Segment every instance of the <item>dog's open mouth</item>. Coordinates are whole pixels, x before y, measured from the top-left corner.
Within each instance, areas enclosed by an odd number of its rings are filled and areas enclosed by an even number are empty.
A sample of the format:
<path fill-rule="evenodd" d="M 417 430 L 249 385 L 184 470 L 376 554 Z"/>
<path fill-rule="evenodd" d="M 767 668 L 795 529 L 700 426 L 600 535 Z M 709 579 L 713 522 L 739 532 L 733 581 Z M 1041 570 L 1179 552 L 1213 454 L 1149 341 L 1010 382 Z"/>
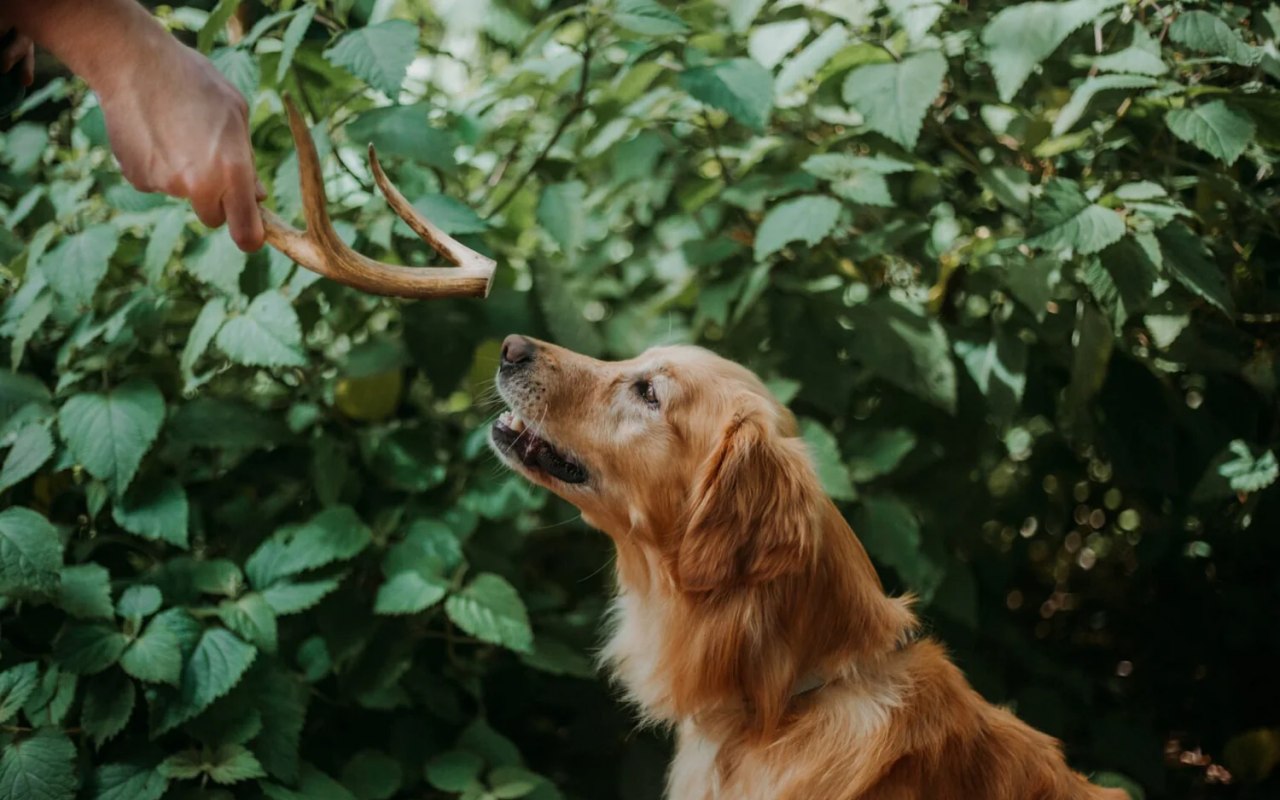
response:
<path fill-rule="evenodd" d="M 494 422 L 491 433 L 492 439 L 502 453 L 531 470 L 542 473 L 568 484 L 580 484 L 586 482 L 588 475 L 587 470 L 578 462 L 556 449 L 551 443 L 537 435 L 518 415 L 511 411 L 506 411 Z"/>

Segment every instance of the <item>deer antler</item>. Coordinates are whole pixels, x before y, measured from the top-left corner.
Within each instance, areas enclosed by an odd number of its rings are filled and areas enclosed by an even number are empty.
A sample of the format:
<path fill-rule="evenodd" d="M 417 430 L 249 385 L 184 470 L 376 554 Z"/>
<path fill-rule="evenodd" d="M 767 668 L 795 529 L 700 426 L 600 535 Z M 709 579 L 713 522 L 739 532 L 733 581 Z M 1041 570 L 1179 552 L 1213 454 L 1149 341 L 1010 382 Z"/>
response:
<path fill-rule="evenodd" d="M 391 207 L 413 230 L 455 267 L 449 268 L 413 268 L 376 261 L 354 251 L 339 238 L 326 211 L 327 201 L 317 152 L 304 120 L 287 96 L 285 101 L 291 132 L 297 149 L 303 206 L 308 230 L 300 232 L 268 209 L 261 209 L 267 242 L 304 267 L 338 282 L 368 293 L 414 299 L 461 296 L 470 297 L 487 297 L 495 267 L 495 262 L 458 242 L 421 215 L 388 180 L 377 159 L 373 146 L 369 147 L 370 164 L 377 184 Z"/>

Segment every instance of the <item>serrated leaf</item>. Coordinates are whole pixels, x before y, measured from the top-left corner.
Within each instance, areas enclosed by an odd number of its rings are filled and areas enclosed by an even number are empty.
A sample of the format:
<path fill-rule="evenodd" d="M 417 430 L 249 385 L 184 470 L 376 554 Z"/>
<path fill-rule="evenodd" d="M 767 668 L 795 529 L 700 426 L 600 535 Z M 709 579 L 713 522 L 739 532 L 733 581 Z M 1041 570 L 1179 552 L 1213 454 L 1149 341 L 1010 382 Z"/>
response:
<path fill-rule="evenodd" d="M 775 92 L 780 97 L 789 93 L 802 83 L 815 77 L 819 72 L 849 41 L 849 33 L 843 25 L 836 23 L 826 28 L 820 35 L 793 57 L 784 63 L 775 80 Z"/>
<path fill-rule="evenodd" d="M 1164 262 L 1165 268 L 1178 282 L 1225 313 L 1232 314 L 1235 310 L 1234 302 L 1224 273 L 1212 260 L 1202 240 L 1184 225 L 1176 223 L 1165 226 L 1156 232 Z"/>
<path fill-rule="evenodd" d="M 372 534 L 350 507 L 336 506 L 319 513 L 304 525 L 283 529 L 264 542 L 250 557 L 246 565 L 246 572 L 251 583 L 258 589 L 264 589 L 278 580 L 337 561 L 353 558 L 372 542 Z"/>
<path fill-rule="evenodd" d="M 611 18 L 615 24 L 626 30 L 648 36 L 666 36 L 682 34 L 688 32 L 689 28 L 677 14 L 653 0 L 618 0 Z"/>
<path fill-rule="evenodd" d="M 197 49 L 203 53 L 208 54 L 217 36 L 224 32 L 230 20 L 240 5 L 241 0 L 219 0 L 215 7 L 211 10 L 207 19 L 197 34 Z"/>
<path fill-rule="evenodd" d="M 1133 28 L 1133 37 L 1129 47 L 1116 53 L 1108 54 L 1094 59 L 1094 66 L 1102 72 L 1127 73 L 1158 77 L 1168 72 L 1169 66 L 1162 58 L 1160 45 L 1151 36 L 1140 22 L 1135 21 Z"/>
<path fill-rule="evenodd" d="M 306 359 L 301 350 L 302 334 L 297 315 L 287 298 L 278 291 L 267 291 L 255 297 L 245 312 L 226 321 L 216 335 L 216 344 L 232 361 L 249 366 L 305 366 Z"/>
<path fill-rule="evenodd" d="M 228 228 L 224 227 L 200 237 L 197 245 L 182 261 L 185 269 L 201 282 L 218 289 L 227 295 L 235 297 L 240 294 L 239 281 L 247 262 L 247 255 L 241 251 L 232 239 Z"/>
<path fill-rule="evenodd" d="M 1171 40 L 1195 50 L 1221 56 L 1234 63 L 1244 66 L 1255 66 L 1261 61 L 1263 53 L 1261 49 L 1249 46 L 1227 23 L 1209 12 L 1198 10 L 1188 10 L 1178 14 L 1169 30 L 1169 36 Z"/>
<path fill-rule="evenodd" d="M 345 68 L 374 88 L 381 91 L 393 100 L 397 98 L 409 66 L 417 53 L 418 30 L 415 25 L 405 20 L 394 19 L 354 30 L 345 34 L 324 53 L 325 58 L 334 65 Z"/>
<path fill-rule="evenodd" d="M 1256 125 L 1247 113 L 1234 109 L 1221 100 L 1216 100 L 1188 108 L 1170 110 L 1166 116 L 1166 122 L 1171 132 L 1180 139 L 1202 150 L 1230 166 L 1236 161 L 1256 135 Z"/>
<path fill-rule="evenodd" d="M 48 595 L 57 590 L 62 566 L 62 544 L 54 527 L 40 514 L 22 507 L 13 507 L 0 512 L 0 594 L 13 595 Z"/>
<path fill-rule="evenodd" d="M 157 220 L 148 239 L 143 262 L 143 271 L 150 283 L 155 284 L 159 281 L 176 248 L 185 229 L 188 217 L 187 208 L 175 207 L 164 212 Z"/>
<path fill-rule="evenodd" d="M 211 627 L 203 633 L 193 652 L 183 668 L 179 696 L 158 722 L 154 734 L 159 735 L 194 717 L 237 685 L 256 657 L 257 650 L 225 629 Z"/>
<path fill-rule="evenodd" d="M 926 112 L 942 90 L 942 85 L 948 69 L 946 57 L 940 51 L 927 51 L 906 58 L 899 62 L 867 65 L 851 72 L 843 83 L 843 99 L 863 115 L 867 126 L 910 150 L 916 146 Z"/>
<path fill-rule="evenodd" d="M 76 749 L 73 743 L 59 731 L 46 728 L 27 738 L 17 740 L 5 747 L 0 755 L 0 798 L 16 800 L 72 800 L 77 786 L 77 772 L 75 768 Z"/>
<path fill-rule="evenodd" d="M 1026 343 L 1012 333 L 999 327 L 988 341 L 980 344 L 962 340 L 957 341 L 955 346 L 970 375 L 986 399 L 991 416 L 1002 422 L 1009 421 L 1020 406 L 1026 385 L 1027 349 Z"/>
<path fill-rule="evenodd" d="M 164 418 L 165 409 L 163 397 L 153 383 L 144 379 L 134 379 L 107 393 L 76 394 L 64 403 L 58 414 L 59 429 L 73 456 L 93 476 L 106 482 L 118 492 L 123 492 L 132 480 L 143 457 L 157 437 Z"/>
<path fill-rule="evenodd" d="M 449 597 L 446 603 L 446 612 L 449 618 L 465 632 L 483 641 L 504 646 L 519 652 L 531 652 L 533 636 L 524 604 L 515 588 L 503 578 L 491 573 L 481 573 L 463 590 Z"/>
<path fill-rule="evenodd" d="M 106 764 L 96 769 L 90 782 L 88 797 L 92 800 L 160 800 L 168 787 L 168 779 L 156 769 L 142 764 L 125 763 L 123 764 Z"/>
<path fill-rule="evenodd" d="M 224 323 L 227 317 L 226 302 L 222 297 L 215 297 L 208 300 L 201 310 L 190 330 L 180 358 L 180 368 L 185 379 L 191 382 L 195 364 L 204 353 Z"/>
<path fill-rule="evenodd" d="M 295 12 L 284 32 L 282 39 L 280 58 L 277 65 L 276 82 L 282 84 L 287 74 L 297 50 L 310 26 L 316 12 L 316 7 L 308 2 Z"/>
<path fill-rule="evenodd" d="M 291 782 L 297 779 L 299 772 L 299 747 L 301 734 L 305 721 L 310 694 L 308 688 L 292 674 L 272 665 L 257 671 L 257 707 L 261 713 L 262 728 L 251 744 L 265 768 L 273 777 Z"/>
<path fill-rule="evenodd" d="M 798 18 L 769 23 L 756 27 L 751 33 L 748 40 L 748 52 L 753 60 L 770 70 L 774 68 L 808 36 L 810 29 L 810 20 Z"/>
<path fill-rule="evenodd" d="M 94 619 L 111 620 L 113 616 L 113 607 L 111 599 L 110 576 L 107 569 L 98 564 L 85 564 L 63 567 L 61 571 L 61 579 L 58 591 L 58 605 L 69 614 L 80 619 Z"/>
<path fill-rule="evenodd" d="M 957 380 L 946 332 L 938 322 L 888 298 L 878 298 L 852 309 L 858 356 L 871 372 L 911 394 L 948 412 L 955 412 Z"/>
<path fill-rule="evenodd" d="M 39 668 L 37 662 L 26 662 L 0 672 L 0 723 L 6 723 L 18 713 L 38 686 Z"/>
<path fill-rule="evenodd" d="M 355 116 L 346 126 L 347 137 L 362 146 L 372 144 L 380 157 L 395 156 L 408 159 L 449 171 L 456 169 L 455 153 L 458 143 L 456 135 L 452 132 L 435 126 L 432 121 L 432 106 L 426 102 L 409 105 L 374 108 Z M 434 208 L 419 208 L 447 233 L 468 233 L 486 229 L 484 222 L 466 219 L 466 225 L 446 219 L 443 224 L 430 214 Z"/>
<path fill-rule="evenodd" d="M 278 629 L 275 613 L 262 594 L 251 592 L 235 599 L 223 601 L 218 607 L 219 617 L 226 626 L 245 640 L 267 653 L 274 653 L 277 645 Z"/>
<path fill-rule="evenodd" d="M 489 226 L 472 208 L 451 197 L 439 194 L 429 194 L 418 197 L 413 203 L 414 208 L 426 216 L 444 232 L 453 235 L 485 232 Z"/>
<path fill-rule="evenodd" d="M 319 581 L 297 583 L 287 582 L 277 583 L 262 591 L 262 596 L 277 616 L 297 613 L 311 608 L 339 586 L 338 580 L 321 580 Z"/>
<path fill-rule="evenodd" d="M 832 198 L 820 195 L 808 195 L 785 201 L 771 208 L 764 218 L 756 234 L 754 253 L 756 261 L 762 261 L 792 242 L 802 242 L 810 246 L 816 245 L 828 236 L 834 229 L 840 213 L 840 203 Z"/>
<path fill-rule="evenodd" d="M 1233 457 L 1218 466 L 1218 474 L 1226 479 L 1231 489 L 1241 494 L 1250 494 L 1258 492 L 1273 484 L 1280 475 L 1280 468 L 1275 453 L 1270 450 L 1254 451 L 1244 440 L 1234 440 L 1227 447 Z"/>
<path fill-rule="evenodd" d="M 91 675 L 106 669 L 118 661 L 128 644 L 127 638 L 113 626 L 101 623 L 71 623 L 66 626 L 54 642 L 54 659 L 60 667 L 76 674 Z"/>
<path fill-rule="evenodd" d="M 88 679 L 81 715 L 81 727 L 93 739 L 95 747 L 101 748 L 103 744 L 113 738 L 125 728 L 132 713 L 136 698 L 134 683 L 118 670 L 111 670 Z"/>
<path fill-rule="evenodd" d="M 406 571 L 392 575 L 379 588 L 374 607 L 375 613 L 389 615 L 418 613 L 438 603 L 448 593 L 449 583 L 443 579 L 415 571 Z"/>
<path fill-rule="evenodd" d="M 40 260 L 40 267 L 55 292 L 68 301 L 79 306 L 89 306 L 100 283 L 106 275 L 109 262 L 118 245 L 119 234 L 114 226 L 101 224 L 92 226 L 63 240 L 61 244 Z"/>
<path fill-rule="evenodd" d="M 856 533 L 871 556 L 880 563 L 893 567 L 925 604 L 929 602 L 944 576 L 942 569 L 931 561 L 921 549 L 922 535 L 915 512 L 898 498 L 888 495 L 874 495 L 863 498 L 854 516 Z"/>
<path fill-rule="evenodd" d="M 73 673 L 60 670 L 56 665 L 49 665 L 45 670 L 36 690 L 27 700 L 22 710 L 28 721 L 37 726 L 61 726 L 75 698 L 79 678 Z"/>
<path fill-rule="evenodd" d="M 1095 20 L 1101 12 L 1120 4 L 1121 0 L 1070 0 L 1070 2 L 1028 2 L 1006 7 L 994 16 L 982 31 L 981 40 L 987 51 L 986 59 L 992 68 L 1001 101 L 1010 102 L 1034 69 L 1057 48 L 1073 31 Z"/>
<path fill-rule="evenodd" d="M 1116 211 L 1091 203 L 1072 181 L 1056 179 L 1046 184 L 1040 202 L 1035 205 L 1036 225 L 1027 244 L 1051 250 L 1069 247 L 1082 254 L 1096 253 L 1119 240 L 1125 233 L 1125 223 Z"/>
<path fill-rule="evenodd" d="M 342 783 L 356 796 L 357 800 L 388 800 L 400 789 L 403 779 L 400 763 L 383 752 L 366 748 L 356 753 L 344 766 L 342 774 Z"/>
<path fill-rule="evenodd" d="M 55 449 L 52 435 L 44 424 L 32 423 L 23 427 L 15 438 L 0 470 L 0 492 L 3 492 L 31 476 L 53 455 Z"/>
<path fill-rule="evenodd" d="M 1059 136 L 1073 128 L 1087 109 L 1089 104 L 1098 93 L 1106 91 L 1151 88 L 1159 83 L 1150 77 L 1130 75 L 1101 75 L 1086 79 L 1075 89 L 1069 101 L 1060 110 L 1052 128 L 1052 135 Z"/>
<path fill-rule="evenodd" d="M 760 64 L 749 58 L 738 58 L 709 65 L 689 68 L 679 76 L 679 85 L 694 98 L 713 107 L 726 111 L 733 117 L 756 131 L 763 131 L 767 125 L 773 106 L 773 75 Z"/>
<path fill-rule="evenodd" d="M 158 767 L 158 771 L 169 778 L 183 780 L 206 776 L 219 785 L 229 785 L 256 778 L 266 777 L 266 773 L 253 753 L 240 744 L 225 744 L 214 748 L 188 749 L 170 756 Z"/>
<path fill-rule="evenodd" d="M 128 587 L 122 594 L 115 608 L 122 618 L 140 620 L 153 614 L 161 608 L 163 598 L 160 589 L 151 585 L 141 584 Z"/>
<path fill-rule="evenodd" d="M 245 98 L 249 102 L 253 101 L 261 80 L 261 74 L 257 59 L 248 51 L 242 48 L 220 48 L 211 54 L 210 61 Z"/>
<path fill-rule="evenodd" d="M 857 493 L 852 484 L 851 477 L 835 437 L 819 423 L 810 419 L 803 419 L 801 423 L 801 435 L 807 446 L 816 471 L 826 493 L 834 499 L 848 501 L 857 499 Z"/>
<path fill-rule="evenodd" d="M 169 617 L 159 616 L 149 622 L 144 632 L 131 643 L 120 659 L 121 667 L 130 676 L 145 682 L 178 685 L 182 670 L 182 639 L 172 627 Z"/>
<path fill-rule="evenodd" d="M 155 541 L 163 541 L 186 550 L 188 543 L 188 523 L 189 509 L 186 493 L 180 483 L 170 477 L 144 482 L 132 489 L 113 506 L 112 515 L 116 523 L 126 530 L 143 538 Z"/>

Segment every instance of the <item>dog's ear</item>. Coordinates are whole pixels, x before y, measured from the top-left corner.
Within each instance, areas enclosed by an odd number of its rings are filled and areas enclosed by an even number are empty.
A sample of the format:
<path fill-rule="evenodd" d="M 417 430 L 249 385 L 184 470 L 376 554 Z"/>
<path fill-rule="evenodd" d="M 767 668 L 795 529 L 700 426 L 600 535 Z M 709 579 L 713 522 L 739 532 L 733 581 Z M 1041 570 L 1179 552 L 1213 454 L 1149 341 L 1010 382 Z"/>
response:
<path fill-rule="evenodd" d="M 689 520 L 678 549 L 676 570 L 681 587 L 692 593 L 768 581 L 800 570 L 815 556 L 818 532 L 815 522 L 823 493 L 802 439 L 779 435 L 773 410 L 752 402 L 736 413 L 722 434 L 718 447 L 702 467 L 694 490 Z"/>

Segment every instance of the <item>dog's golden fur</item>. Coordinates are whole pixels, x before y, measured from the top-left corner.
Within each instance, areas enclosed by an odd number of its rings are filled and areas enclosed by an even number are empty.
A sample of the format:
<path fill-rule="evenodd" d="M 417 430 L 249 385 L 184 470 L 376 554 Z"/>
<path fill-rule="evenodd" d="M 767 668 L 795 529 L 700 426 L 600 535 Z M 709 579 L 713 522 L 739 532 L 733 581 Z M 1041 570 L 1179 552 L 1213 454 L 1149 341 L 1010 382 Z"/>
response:
<path fill-rule="evenodd" d="M 606 532 L 616 545 L 618 593 L 604 662 L 647 720 L 674 726 L 679 742 L 667 782 L 669 800 L 1124 800 L 1124 792 L 1094 787 L 1067 766 L 1057 742 L 979 697 L 936 641 L 917 637 L 909 600 L 886 597 L 870 559 L 838 510 L 824 494 L 793 417 L 750 371 L 698 348 L 658 348 L 627 362 L 600 362 L 548 344 L 516 338 L 519 356 L 500 370 L 499 391 L 526 428 L 519 436 L 542 440 L 586 470 L 584 483 L 563 482 L 500 445 L 496 448 L 514 468 L 581 508 L 586 522 Z"/>

